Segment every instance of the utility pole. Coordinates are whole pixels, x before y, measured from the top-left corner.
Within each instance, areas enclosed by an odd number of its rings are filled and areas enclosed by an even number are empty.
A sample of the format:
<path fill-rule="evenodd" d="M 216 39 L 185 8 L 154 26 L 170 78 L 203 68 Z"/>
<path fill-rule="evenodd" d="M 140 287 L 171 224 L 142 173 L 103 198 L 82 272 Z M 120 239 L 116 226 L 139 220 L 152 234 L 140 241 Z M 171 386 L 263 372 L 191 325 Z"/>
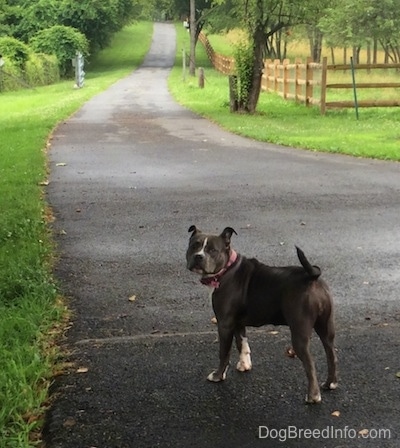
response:
<path fill-rule="evenodd" d="M 196 36 L 196 29 L 195 6 L 195 0 L 190 0 L 190 22 L 189 20 L 190 26 L 190 52 L 189 71 L 189 75 L 194 76 L 195 76 L 195 58 Z"/>

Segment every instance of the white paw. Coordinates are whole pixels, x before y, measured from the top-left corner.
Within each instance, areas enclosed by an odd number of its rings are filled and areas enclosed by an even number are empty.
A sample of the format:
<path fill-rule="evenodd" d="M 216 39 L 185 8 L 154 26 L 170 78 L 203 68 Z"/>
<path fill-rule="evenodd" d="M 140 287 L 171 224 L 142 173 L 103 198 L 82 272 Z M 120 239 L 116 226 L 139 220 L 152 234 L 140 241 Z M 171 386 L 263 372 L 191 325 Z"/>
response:
<path fill-rule="evenodd" d="M 208 381 L 215 382 L 220 382 L 226 379 L 226 377 L 229 366 L 228 365 L 225 369 L 225 370 L 222 375 L 223 376 L 217 375 L 217 371 L 214 371 L 209 374 L 207 378 Z"/>
<path fill-rule="evenodd" d="M 240 356 L 239 361 L 237 364 L 236 368 L 237 370 L 242 372 L 251 370 L 252 366 L 251 356 L 250 355 L 251 351 L 246 337 L 245 337 L 243 338 L 242 339 L 242 344 Z"/>
<path fill-rule="evenodd" d="M 248 357 L 250 359 L 240 359 L 238 363 L 237 364 L 236 369 L 241 372 L 243 372 L 248 371 L 252 369 L 252 365 L 249 354 Z"/>
<path fill-rule="evenodd" d="M 322 399 L 320 393 L 316 394 L 318 395 L 313 396 L 307 395 L 305 400 L 307 404 L 317 404 L 321 403 Z"/>

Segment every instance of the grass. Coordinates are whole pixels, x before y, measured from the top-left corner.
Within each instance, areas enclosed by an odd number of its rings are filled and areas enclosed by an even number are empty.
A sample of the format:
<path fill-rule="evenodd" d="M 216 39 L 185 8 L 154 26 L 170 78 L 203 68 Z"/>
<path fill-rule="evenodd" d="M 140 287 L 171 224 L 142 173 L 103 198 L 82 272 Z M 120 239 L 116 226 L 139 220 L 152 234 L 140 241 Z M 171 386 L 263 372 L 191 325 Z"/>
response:
<path fill-rule="evenodd" d="M 276 94 L 261 93 L 257 113 L 253 115 L 235 114 L 229 112 L 228 79 L 211 68 L 201 44 L 197 44 L 196 55 L 197 66 L 205 67 L 206 85 L 204 89 L 199 89 L 196 78 L 188 78 L 182 83 L 181 52 L 182 47 L 189 48 L 187 33 L 178 26 L 177 31 L 178 39 L 176 64 L 169 78 L 169 89 L 179 103 L 217 123 L 232 132 L 262 141 L 309 150 L 348 154 L 353 156 L 395 160 L 400 160 L 400 108 L 370 108 L 360 109 L 360 119 L 356 121 L 354 109 L 330 110 L 326 116 L 321 116 L 318 107 L 306 107 L 291 101 L 284 100 Z M 219 51 L 224 48 L 219 37 Z"/>
<path fill-rule="evenodd" d="M 87 74 L 84 89 L 73 89 L 74 80 L 65 81 L 55 85 L 0 94 L 0 111 L 1 144 L 0 151 L 0 286 L 0 448 L 23 448 L 35 446 L 39 440 L 50 382 L 60 354 L 54 341 L 62 334 L 63 323 L 67 314 L 66 308 L 57 292 L 57 286 L 52 277 L 53 247 L 47 224 L 52 215 L 45 205 L 43 190 L 47 178 L 46 157 L 46 143 L 49 135 L 57 124 L 77 110 L 84 102 L 133 70 L 141 62 L 151 43 L 152 23 L 139 23 L 126 28 L 116 35 L 110 47 L 84 66 Z"/>

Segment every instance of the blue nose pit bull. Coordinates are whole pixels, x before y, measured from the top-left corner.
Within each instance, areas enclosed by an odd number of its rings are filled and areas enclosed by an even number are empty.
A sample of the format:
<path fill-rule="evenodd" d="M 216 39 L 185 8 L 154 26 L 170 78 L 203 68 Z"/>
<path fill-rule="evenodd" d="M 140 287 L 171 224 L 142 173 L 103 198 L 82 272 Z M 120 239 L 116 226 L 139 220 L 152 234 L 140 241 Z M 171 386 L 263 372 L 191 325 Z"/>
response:
<path fill-rule="evenodd" d="M 321 272 L 319 268 L 310 264 L 302 251 L 297 247 L 297 253 L 301 266 L 273 267 L 261 263 L 254 258 L 249 259 L 235 252 L 231 247 L 231 236 L 237 232 L 231 227 L 226 227 L 220 235 L 205 234 L 193 225 L 188 230 L 192 233 L 186 255 L 188 270 L 200 274 L 202 283 L 212 288 L 212 306 L 217 319 L 220 348 L 220 366 L 208 376 L 208 380 L 214 382 L 225 380 L 229 364 L 230 351 L 234 337 L 239 354 L 239 361 L 236 369 L 242 372 L 252 369 L 250 349 L 246 335 L 246 326 L 257 327 L 268 324 L 289 326 L 291 332 L 292 344 L 296 354 L 303 364 L 308 381 L 307 403 L 320 403 L 321 397 L 314 362 L 309 349 L 312 330 L 316 331 L 325 349 L 328 367 L 328 377 L 322 387 L 329 390 L 337 388 L 336 366 L 337 361 L 334 345 L 335 332 L 333 318 L 332 299 L 327 285 L 320 277 Z"/>

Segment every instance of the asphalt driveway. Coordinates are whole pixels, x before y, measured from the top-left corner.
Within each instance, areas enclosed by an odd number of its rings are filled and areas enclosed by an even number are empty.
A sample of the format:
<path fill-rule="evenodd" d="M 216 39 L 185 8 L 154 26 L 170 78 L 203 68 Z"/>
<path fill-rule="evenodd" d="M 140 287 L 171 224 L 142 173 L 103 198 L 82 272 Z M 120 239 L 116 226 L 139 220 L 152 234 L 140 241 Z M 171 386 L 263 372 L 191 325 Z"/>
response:
<path fill-rule="evenodd" d="M 50 154 L 51 174 L 48 197 L 56 216 L 55 229 L 60 257 L 56 272 L 74 313 L 67 340 L 72 368 L 54 383 L 55 402 L 47 417 L 45 440 L 48 448 L 259 447 L 400 447 L 400 363 L 399 256 L 400 164 L 321 154 L 260 143 L 228 133 L 176 104 L 168 93 L 166 81 L 175 56 L 175 33 L 173 25 L 156 23 L 152 47 L 142 67 L 90 101 L 55 131 Z M 232 239 L 236 250 L 274 265 L 297 264 L 294 245 L 300 245 L 312 262 L 319 265 L 335 296 L 340 381 L 338 390 L 323 394 L 322 405 L 305 406 L 306 379 L 300 361 L 284 356 L 290 340 L 288 329 L 271 327 L 249 332 L 254 368 L 244 375 L 232 370 L 223 384 L 209 384 L 205 378 L 217 364 L 216 328 L 210 321 L 212 314 L 207 291 L 185 267 L 185 252 L 191 223 L 206 231 L 220 231 L 229 225 L 239 233 Z M 312 344 L 321 381 L 327 370 L 321 346 L 315 338 Z"/>

